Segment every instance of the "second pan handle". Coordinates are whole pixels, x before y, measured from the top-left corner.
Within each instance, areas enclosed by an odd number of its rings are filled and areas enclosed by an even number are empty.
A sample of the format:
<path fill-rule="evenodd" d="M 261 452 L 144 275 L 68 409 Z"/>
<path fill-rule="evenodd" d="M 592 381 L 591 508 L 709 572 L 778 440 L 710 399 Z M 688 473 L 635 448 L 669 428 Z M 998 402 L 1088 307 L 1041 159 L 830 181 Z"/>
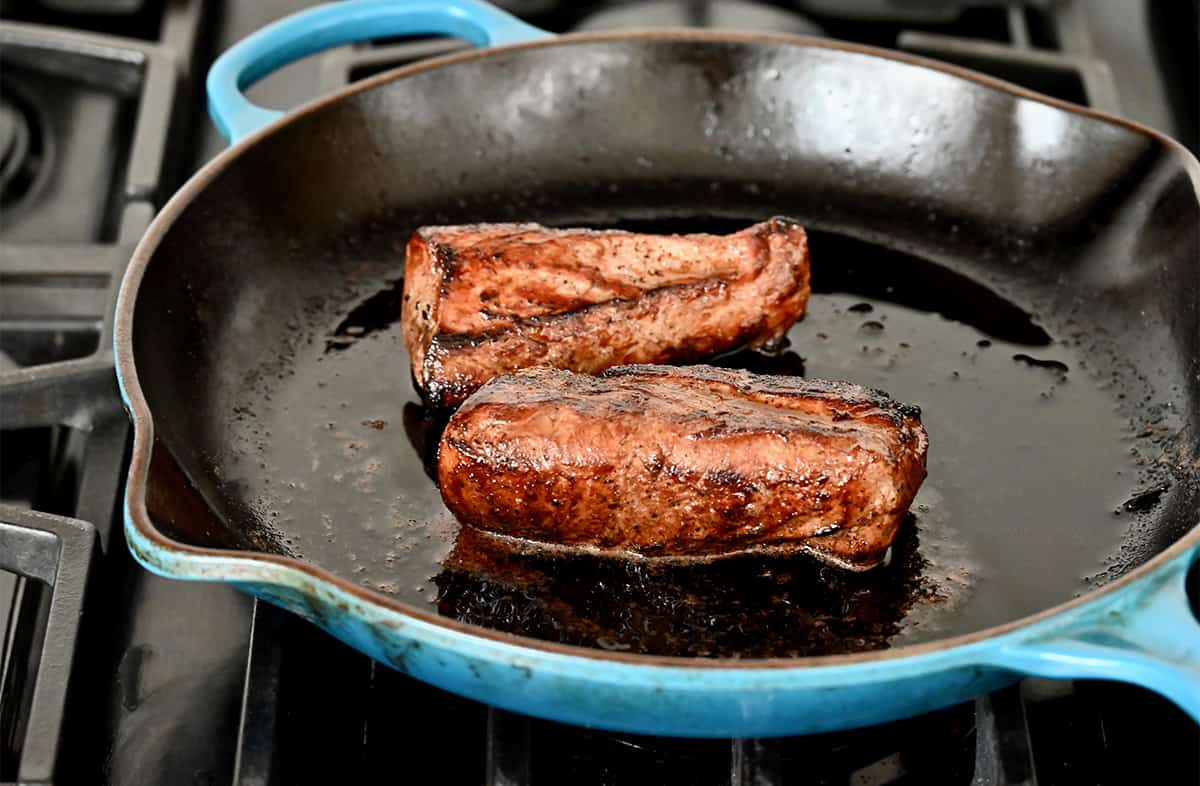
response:
<path fill-rule="evenodd" d="M 209 114 L 223 137 L 232 144 L 279 119 L 285 113 L 257 106 L 244 95 L 244 89 L 281 67 L 312 54 L 341 45 L 386 37 L 408 35 L 447 35 L 461 37 L 478 48 L 548 38 L 552 36 L 481 0 L 341 0 L 292 14 L 261 29 L 234 45 L 217 59 L 209 71 L 206 82 Z"/>
<path fill-rule="evenodd" d="M 1194 547 L 1153 572 L 1088 604 L 1081 605 L 1021 632 L 990 652 L 986 660 L 992 665 L 1025 675 L 1056 679 L 1084 679 L 1115 680 L 1138 684 L 1170 699 L 1200 723 L 1200 623 L 1191 610 L 1186 584 L 1190 569 L 1200 557 L 1200 547 Z"/>

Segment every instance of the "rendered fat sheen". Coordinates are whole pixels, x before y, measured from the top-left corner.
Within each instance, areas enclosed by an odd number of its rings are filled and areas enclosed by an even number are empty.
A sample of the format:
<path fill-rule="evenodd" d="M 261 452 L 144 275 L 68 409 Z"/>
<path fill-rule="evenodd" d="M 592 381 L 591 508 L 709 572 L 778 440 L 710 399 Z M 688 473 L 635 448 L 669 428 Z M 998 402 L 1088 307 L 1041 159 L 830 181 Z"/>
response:
<path fill-rule="evenodd" d="M 895 402 L 883 393 L 848 383 L 757 375 L 707 366 L 674 367 L 634 365 L 612 368 L 597 377 L 549 368 L 530 369 L 497 378 L 470 397 L 448 422 L 439 446 L 438 473 L 443 500 L 463 523 L 501 535 L 588 551 L 624 552 L 649 557 L 694 558 L 765 549 L 801 549 L 841 567 L 863 570 L 882 562 L 925 475 L 927 437 L 916 407 Z"/>
<path fill-rule="evenodd" d="M 780 341 L 793 323 L 803 317 L 810 290 L 807 239 L 803 228 L 789 219 L 773 218 L 728 235 L 651 235 L 612 230 L 550 229 L 534 224 L 487 224 L 422 228 L 414 232 L 407 246 L 402 318 L 414 378 L 425 399 L 435 407 L 453 407 L 494 376 L 539 365 L 592 373 L 620 364 L 695 361 L 741 347 L 758 347 Z"/>

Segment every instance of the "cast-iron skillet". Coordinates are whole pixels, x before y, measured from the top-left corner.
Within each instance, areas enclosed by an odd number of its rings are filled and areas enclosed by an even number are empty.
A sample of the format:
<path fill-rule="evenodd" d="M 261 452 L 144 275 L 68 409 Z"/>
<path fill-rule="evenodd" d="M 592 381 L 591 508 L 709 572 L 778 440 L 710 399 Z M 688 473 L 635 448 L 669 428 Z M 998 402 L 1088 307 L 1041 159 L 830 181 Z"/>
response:
<path fill-rule="evenodd" d="M 119 296 L 115 343 L 122 389 L 137 430 L 126 498 L 128 544 L 145 567 L 169 577 L 226 581 L 305 616 L 366 653 L 416 677 L 482 701 L 563 721 L 649 733 L 704 736 L 795 734 L 874 723 L 956 702 L 1027 674 L 1128 680 L 1163 692 L 1200 719 L 1200 629 L 1188 608 L 1183 580 L 1198 551 L 1200 165 L 1177 144 L 1151 131 L 959 69 L 835 42 L 778 36 L 686 32 L 550 37 L 480 3 L 354 1 L 311 9 L 255 34 L 224 55 L 209 75 L 210 106 L 219 125 L 239 142 L 196 175 L 163 210 L 136 251 Z M 397 321 L 404 240 L 417 225 L 486 221 L 724 232 L 777 213 L 810 226 L 815 296 L 783 356 L 733 355 L 714 362 L 864 382 L 921 405 L 931 441 L 928 477 L 888 566 L 858 577 L 795 558 L 746 556 L 693 567 L 516 553 L 456 527 L 426 469 L 440 424 L 415 395 Z M 425 62 L 357 84 L 284 117 L 250 105 L 237 90 L 284 63 L 339 42 L 410 33 L 455 33 L 478 45 L 522 43 Z"/>

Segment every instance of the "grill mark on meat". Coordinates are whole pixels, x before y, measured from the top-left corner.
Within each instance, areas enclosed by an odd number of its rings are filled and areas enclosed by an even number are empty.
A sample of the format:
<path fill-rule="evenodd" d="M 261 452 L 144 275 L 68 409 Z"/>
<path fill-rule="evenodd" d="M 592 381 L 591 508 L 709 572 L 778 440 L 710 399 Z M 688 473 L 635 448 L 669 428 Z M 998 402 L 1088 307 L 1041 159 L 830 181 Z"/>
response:
<path fill-rule="evenodd" d="M 775 218 L 730 235 L 646 235 L 610 230 L 553 230 L 531 224 L 418 228 L 408 243 L 402 318 L 415 381 L 428 402 L 435 406 L 454 406 L 493 376 L 540 364 L 593 373 L 618 364 L 690 361 L 741 348 L 777 343 L 804 312 L 809 292 L 807 244 L 803 229 L 792 220 Z"/>
<path fill-rule="evenodd" d="M 882 560 L 925 474 L 926 437 L 917 408 L 891 400 L 886 394 L 846 383 L 762 376 L 711 367 L 622 366 L 595 377 L 547 368 L 531 369 L 495 379 L 472 396 L 448 422 L 439 451 L 438 474 L 444 500 L 463 523 L 506 536 L 571 547 L 617 551 L 651 557 L 705 557 L 770 546 L 804 549 L 838 565 L 864 570 Z"/>
<path fill-rule="evenodd" d="M 726 282 L 709 280 L 688 284 L 677 284 L 663 287 L 647 292 L 641 297 L 618 298 L 608 301 L 588 304 L 572 310 L 541 316 L 516 317 L 504 316 L 504 325 L 469 332 L 453 333 L 439 336 L 438 349 L 448 352 L 464 348 L 475 348 L 489 341 L 505 337 L 512 331 L 531 337 L 551 324 L 560 321 L 566 324 L 587 321 L 595 311 L 606 309 L 625 311 L 641 307 L 648 298 L 664 298 L 721 292 L 726 286 Z M 605 315 L 610 323 L 619 320 L 618 313 Z"/>
<path fill-rule="evenodd" d="M 725 270 L 705 259 L 703 244 L 724 238 L 637 235 L 615 230 L 550 230 L 534 225 L 520 225 L 520 232 L 507 232 L 504 225 L 479 225 L 463 228 L 482 236 L 473 247 L 456 250 L 452 244 L 462 242 L 459 228 L 421 230 L 423 239 L 443 252 L 444 294 L 459 294 L 465 307 L 453 309 L 453 320 L 445 325 L 450 329 L 466 332 L 489 326 L 479 324 L 479 311 L 471 305 L 485 290 L 498 296 L 532 290 L 536 297 L 516 298 L 506 307 L 514 319 L 561 314 L 580 307 L 636 297 L 659 288 L 696 283 L 715 276 L 729 280 L 741 280 L 760 272 L 769 256 L 768 233 L 757 231 L 747 234 L 758 242 L 757 252 L 732 259 Z M 488 289 L 481 283 L 505 268 L 497 263 L 512 258 L 509 270 L 519 273 L 499 291 Z M 570 284 L 573 278 L 587 284 L 587 289 L 580 292 L 554 290 L 553 283 Z M 634 259 L 607 266 L 600 264 L 606 254 L 620 259 L 622 249 L 632 253 Z M 654 247 L 669 243 L 677 245 L 674 256 Z M 584 252 L 590 248 L 599 259 L 589 260 Z M 530 271 L 546 274 L 531 281 Z M 529 258 L 520 260 L 522 250 Z"/>

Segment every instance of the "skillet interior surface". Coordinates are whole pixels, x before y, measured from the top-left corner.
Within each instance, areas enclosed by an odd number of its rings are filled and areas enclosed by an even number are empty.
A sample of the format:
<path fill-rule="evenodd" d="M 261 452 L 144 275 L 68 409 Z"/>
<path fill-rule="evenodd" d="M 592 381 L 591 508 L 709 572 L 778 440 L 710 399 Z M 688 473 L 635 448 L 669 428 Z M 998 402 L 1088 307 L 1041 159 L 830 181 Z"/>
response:
<path fill-rule="evenodd" d="M 243 152 L 186 206 L 154 251 L 136 303 L 132 339 L 140 384 L 154 415 L 156 442 L 146 497 L 157 527 L 180 543 L 293 555 L 402 602 L 479 625 L 548 640 L 649 654 L 748 657 L 817 655 L 876 649 L 976 631 L 1051 607 L 1121 574 L 1171 544 L 1196 522 L 1199 207 L 1181 156 L 1147 135 L 939 72 L 844 51 L 776 42 L 686 40 L 669 37 L 577 42 L 488 54 L 379 84 L 301 117 Z M 812 229 L 814 299 L 782 355 L 736 354 L 714 362 L 768 372 L 850 379 L 920 405 L 930 437 L 929 474 L 888 567 L 849 576 L 802 557 L 749 555 L 691 567 L 517 553 L 456 527 L 429 473 L 440 417 L 424 411 L 412 385 L 398 318 L 404 241 L 421 224 L 493 221 L 725 232 L 776 213 L 796 217 Z"/>

